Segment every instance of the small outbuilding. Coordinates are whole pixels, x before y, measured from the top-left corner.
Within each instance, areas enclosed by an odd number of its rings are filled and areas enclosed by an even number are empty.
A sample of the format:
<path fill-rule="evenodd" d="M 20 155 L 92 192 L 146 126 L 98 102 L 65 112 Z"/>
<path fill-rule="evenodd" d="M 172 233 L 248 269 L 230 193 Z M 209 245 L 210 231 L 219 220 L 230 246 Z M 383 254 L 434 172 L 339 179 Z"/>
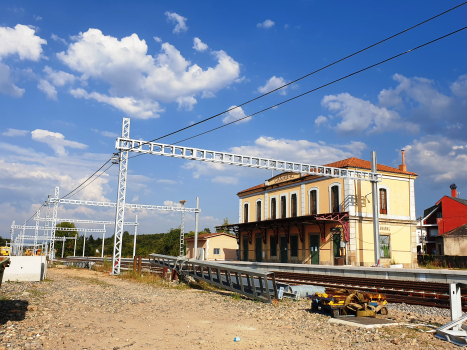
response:
<path fill-rule="evenodd" d="M 467 224 L 464 224 L 441 235 L 436 238 L 436 244 L 438 248 L 439 255 L 460 256 L 466 256 L 467 250 Z"/>
<path fill-rule="evenodd" d="M 198 259 L 201 260 L 219 261 L 226 260 L 237 260 L 237 250 L 238 248 L 236 236 L 223 232 L 203 234 L 198 236 Z M 185 239 L 187 246 L 187 258 L 194 258 L 194 245 L 195 237 L 187 237 Z"/>

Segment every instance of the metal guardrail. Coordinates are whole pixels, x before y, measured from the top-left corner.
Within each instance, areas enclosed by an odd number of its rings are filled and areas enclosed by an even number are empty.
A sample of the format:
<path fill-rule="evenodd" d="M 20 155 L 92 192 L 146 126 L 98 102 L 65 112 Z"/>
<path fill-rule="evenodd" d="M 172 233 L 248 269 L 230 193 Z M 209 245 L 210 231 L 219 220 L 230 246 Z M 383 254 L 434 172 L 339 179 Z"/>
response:
<path fill-rule="evenodd" d="M 180 275 L 185 276 L 189 276 L 197 280 L 201 280 L 227 290 L 232 291 L 253 299 L 265 302 L 271 303 L 272 299 L 278 297 L 277 288 L 273 272 L 263 271 L 247 268 L 237 267 L 229 265 L 177 257 L 158 254 L 150 254 L 150 264 L 175 270 Z"/>

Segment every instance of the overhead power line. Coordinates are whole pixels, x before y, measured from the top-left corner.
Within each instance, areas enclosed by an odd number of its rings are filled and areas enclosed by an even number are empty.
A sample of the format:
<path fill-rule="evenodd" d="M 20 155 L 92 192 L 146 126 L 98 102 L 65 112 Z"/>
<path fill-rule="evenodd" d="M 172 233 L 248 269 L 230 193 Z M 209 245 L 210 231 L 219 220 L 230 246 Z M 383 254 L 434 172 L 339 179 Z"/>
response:
<path fill-rule="evenodd" d="M 357 71 L 323 85 L 291 98 L 274 105 L 266 108 L 254 113 L 244 117 L 231 122 L 209 130 L 204 132 L 176 142 L 171 144 L 177 144 L 194 138 L 228 126 L 263 112 L 274 108 L 308 94 L 340 81 L 348 78 L 372 68 L 414 51 L 438 41 L 457 33 L 467 29 L 467 26 L 457 30 L 433 40 L 401 53 L 379 62 Z"/>
<path fill-rule="evenodd" d="M 78 191 L 70 195 L 68 198 L 70 198 L 75 195 L 77 194 L 84 189 L 90 185 L 102 175 L 108 171 L 114 164 L 112 163 L 111 165 L 104 170 L 97 176 L 85 186 L 83 187 Z"/>
<path fill-rule="evenodd" d="M 234 110 L 252 102 L 262 98 L 272 93 L 284 88 L 301 80 L 319 72 L 345 60 L 350 58 L 363 52 L 378 45 L 396 37 L 411 30 L 437 18 L 454 10 L 466 4 L 467 4 L 467 1 L 456 6 L 438 14 L 417 24 L 384 39 L 351 54 L 301 77 L 292 81 L 273 90 L 257 97 L 249 100 L 245 102 L 222 112 L 188 126 L 154 139 L 143 144 L 156 141 L 161 139 L 175 134 L 188 129 L 205 122 L 213 119 L 233 110 Z"/>
<path fill-rule="evenodd" d="M 78 189 L 91 179 L 94 175 L 102 169 L 106 164 L 112 160 L 112 158 L 108 159 L 103 165 L 90 176 L 84 181 L 79 185 L 71 191 L 61 198 L 62 199 L 63 199 L 69 196 Z"/>

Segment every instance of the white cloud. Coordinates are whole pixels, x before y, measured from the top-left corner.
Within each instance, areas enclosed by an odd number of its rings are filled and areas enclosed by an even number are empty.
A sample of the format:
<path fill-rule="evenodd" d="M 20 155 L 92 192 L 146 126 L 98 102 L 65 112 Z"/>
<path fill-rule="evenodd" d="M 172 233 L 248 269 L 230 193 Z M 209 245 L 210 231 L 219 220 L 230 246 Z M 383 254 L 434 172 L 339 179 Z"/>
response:
<path fill-rule="evenodd" d="M 176 13 L 171 13 L 167 11 L 165 14 L 167 17 L 167 19 L 176 24 L 175 29 L 174 27 L 173 33 L 179 33 L 187 31 L 188 27 L 186 25 L 187 18 L 181 16 Z"/>
<path fill-rule="evenodd" d="M 351 157 L 361 157 L 362 152 L 366 149 L 366 145 L 362 142 L 357 142 L 353 141 L 348 144 L 334 145 L 327 145 L 323 142 L 312 142 L 305 140 L 275 139 L 276 138 L 262 136 L 255 140 L 254 145 L 241 146 L 229 148 L 229 151 L 238 155 L 253 156 L 257 156 L 279 160 L 303 162 L 315 165 L 322 165 Z M 229 172 L 227 177 L 231 177 L 234 170 L 237 178 L 240 176 L 251 176 L 251 169 L 239 167 L 234 167 L 217 163 L 190 161 L 183 165 L 183 169 L 192 171 L 193 178 L 208 177 L 214 178 L 218 176 L 227 176 L 218 174 Z"/>
<path fill-rule="evenodd" d="M 257 24 L 258 29 L 259 28 L 263 28 L 268 29 L 274 26 L 275 24 L 276 23 L 269 19 L 266 19 L 264 22 L 260 23 Z"/>
<path fill-rule="evenodd" d="M 137 195 L 133 197 L 132 202 L 134 203 L 138 201 L 139 199 L 139 195 L 138 197 Z"/>
<path fill-rule="evenodd" d="M 239 180 L 237 177 L 225 176 L 215 176 L 211 181 L 216 183 L 229 184 L 235 185 L 238 184 Z"/>
<path fill-rule="evenodd" d="M 107 131 L 101 131 L 100 134 L 105 137 L 116 138 L 120 137 L 115 133 Z"/>
<path fill-rule="evenodd" d="M 322 116 L 318 116 L 315 120 L 315 124 L 318 126 L 321 126 L 321 124 L 326 124 L 328 120 L 327 119 L 326 117 L 321 115 Z"/>
<path fill-rule="evenodd" d="M 15 137 L 20 136 L 25 136 L 30 132 L 27 130 L 22 130 L 9 128 L 7 131 L 2 133 L 3 136 Z"/>
<path fill-rule="evenodd" d="M 0 93 L 2 93 L 13 97 L 18 98 L 22 97 L 25 92 L 25 90 L 18 87 L 14 84 L 10 75 L 10 68 L 6 65 L 0 62 Z"/>
<path fill-rule="evenodd" d="M 201 98 L 205 99 L 210 98 L 215 98 L 216 96 L 213 92 L 209 91 L 203 91 Z"/>
<path fill-rule="evenodd" d="M 44 70 L 43 70 L 46 74 L 46 78 L 50 81 L 51 81 L 54 86 L 63 86 L 67 84 L 72 84 L 77 79 L 79 79 L 77 77 L 69 73 L 62 71 L 56 71 L 49 67 L 50 66 L 45 66 Z"/>
<path fill-rule="evenodd" d="M 259 156 L 273 158 L 279 160 L 305 162 L 320 165 L 355 156 L 359 157 L 365 146 L 364 143 L 358 142 L 356 147 L 352 147 L 355 143 L 339 145 L 327 145 L 323 142 L 321 143 L 304 140 L 277 139 L 263 136 L 255 140 L 254 146 L 243 146 L 230 148 L 232 152 L 238 154 Z M 342 149 L 350 149 L 350 152 Z"/>
<path fill-rule="evenodd" d="M 43 19 L 41 16 L 33 15 L 35 16 L 33 16 L 36 21 L 39 21 Z"/>
<path fill-rule="evenodd" d="M 142 119 L 157 118 L 159 117 L 159 113 L 164 111 L 157 102 L 149 100 L 137 100 L 131 97 L 125 97 L 121 98 L 117 97 L 112 97 L 95 92 L 89 93 L 83 89 L 79 88 L 77 89 L 71 89 L 70 93 L 73 97 L 78 98 L 93 99 L 99 102 L 105 103 L 114 107 L 122 111 L 126 114 L 133 117 Z"/>
<path fill-rule="evenodd" d="M 267 93 L 280 87 L 288 83 L 281 77 L 272 76 L 269 80 L 268 80 L 264 86 L 260 86 L 258 89 L 259 92 L 263 94 Z M 282 95 L 286 95 L 287 93 L 287 87 L 284 87 L 277 92 Z"/>
<path fill-rule="evenodd" d="M 163 202 L 164 206 L 179 207 L 181 207 L 181 203 L 172 201 L 171 200 L 167 200 Z"/>
<path fill-rule="evenodd" d="M 226 117 L 224 117 L 222 121 L 225 124 L 241 119 L 237 124 L 238 124 L 250 121 L 253 118 L 251 117 L 245 118 L 246 117 L 246 115 L 241 107 L 232 106 L 228 109 L 236 108 L 226 113 Z"/>
<path fill-rule="evenodd" d="M 161 43 L 162 41 L 163 40 L 159 37 L 155 36 L 153 37 L 156 42 Z"/>
<path fill-rule="evenodd" d="M 180 110 L 183 109 L 187 111 L 191 111 L 194 109 L 194 105 L 198 102 L 197 101 L 193 96 L 187 96 L 183 97 L 180 97 L 176 100 L 179 105 L 178 109 Z"/>
<path fill-rule="evenodd" d="M 341 118 L 342 121 L 338 123 L 335 127 L 338 132 L 356 134 L 362 133 L 366 130 L 369 133 L 379 133 L 388 131 L 401 129 L 410 132 L 417 132 L 419 127 L 412 123 L 404 121 L 396 111 L 390 110 L 384 107 L 378 107 L 368 101 L 357 98 L 352 96 L 348 93 L 342 93 L 338 95 L 329 95 L 324 97 L 321 102 L 322 106 L 327 108 L 332 112 L 337 112 L 336 117 Z"/>
<path fill-rule="evenodd" d="M 42 45 L 46 45 L 47 41 L 35 35 L 35 30 L 25 25 L 17 24 L 14 28 L 6 27 L 0 27 L 0 59 L 12 55 L 17 54 L 20 60 L 27 60 L 38 61 L 41 57 L 42 51 Z"/>
<path fill-rule="evenodd" d="M 60 37 L 55 34 L 52 34 L 51 37 L 51 39 L 57 42 L 60 42 L 64 44 L 64 45 L 68 45 L 68 42 L 64 39 Z"/>
<path fill-rule="evenodd" d="M 127 98 L 135 101 L 149 101 L 178 102 L 180 107 L 189 108 L 193 107 L 196 95 L 206 91 L 213 93 L 233 83 L 239 77 L 240 65 L 223 51 L 213 51 L 212 54 L 218 62 L 215 67 L 210 67 L 204 70 L 196 64 L 187 61 L 174 46 L 167 43 L 161 44 L 161 52 L 154 57 L 147 54 L 148 47 L 145 40 L 140 40 L 136 34 L 120 39 L 103 35 L 99 29 L 90 29 L 86 32 L 79 34 L 77 41 L 71 44 L 66 52 L 62 52 L 56 55 L 62 62 L 72 69 L 82 74 L 81 79 L 86 82 L 90 78 L 107 82 L 110 86 L 108 97 L 99 93 L 99 99 L 105 103 L 114 98 Z M 85 97 L 82 93 L 77 97 Z"/>
<path fill-rule="evenodd" d="M 37 210 L 47 197 L 47 194 L 53 194 L 54 186 L 60 186 L 60 194 L 64 195 L 77 186 L 96 170 L 109 156 L 102 154 L 71 154 L 67 157 L 51 156 L 33 149 L 0 142 L 0 147 L 5 151 L 0 156 L 0 226 L 4 232 L 14 218 L 17 222 L 28 218 Z M 106 197 L 110 190 L 109 181 L 113 180 L 112 185 L 116 180 L 115 175 L 110 176 L 106 173 L 73 197 L 73 199 L 83 199 L 108 202 L 112 200 Z M 108 220 L 115 216 L 115 210 L 77 206 L 60 207 L 58 216 L 69 217 Z M 45 209 L 41 213 L 44 218 Z M 113 195 L 109 198 L 115 199 Z"/>
<path fill-rule="evenodd" d="M 195 37 L 194 40 L 194 44 L 193 48 L 197 51 L 203 52 L 204 51 L 208 49 L 208 45 L 204 43 L 197 37 Z"/>
<path fill-rule="evenodd" d="M 467 97 L 467 74 L 459 77 L 450 87 L 454 95 L 461 97 Z"/>
<path fill-rule="evenodd" d="M 78 142 L 66 140 L 64 136 L 60 133 L 51 132 L 47 130 L 37 129 L 31 132 L 32 139 L 36 141 L 45 143 L 55 151 L 58 156 L 62 156 L 67 155 L 65 148 L 66 147 L 74 148 L 79 149 L 83 149 L 87 148 L 87 145 Z"/>
<path fill-rule="evenodd" d="M 169 184 L 173 185 L 177 184 L 177 181 L 165 179 L 160 179 L 155 182 L 160 183 Z"/>
<path fill-rule="evenodd" d="M 392 78 L 400 84 L 394 89 L 383 89 L 379 95 L 379 101 L 382 106 L 389 107 L 396 107 L 402 105 L 404 96 L 410 98 L 426 108 L 439 110 L 447 107 L 450 103 L 450 98 L 447 96 L 442 94 L 433 88 L 434 82 L 435 81 L 424 78 L 417 77 L 407 78 L 399 74 L 395 74 Z"/>
<path fill-rule="evenodd" d="M 48 99 L 57 100 L 57 92 L 54 86 L 47 81 L 48 80 L 41 79 L 37 85 L 38 89 L 45 93 Z"/>
<path fill-rule="evenodd" d="M 459 185 L 459 183 L 467 184 L 465 175 L 467 171 L 467 147 L 455 141 L 448 137 L 438 136 L 425 136 L 418 140 L 414 140 L 413 143 L 405 147 L 406 155 L 406 161 L 408 170 L 418 173 L 420 179 L 425 182 L 446 183 L 446 189 L 448 184 L 455 182 Z"/>

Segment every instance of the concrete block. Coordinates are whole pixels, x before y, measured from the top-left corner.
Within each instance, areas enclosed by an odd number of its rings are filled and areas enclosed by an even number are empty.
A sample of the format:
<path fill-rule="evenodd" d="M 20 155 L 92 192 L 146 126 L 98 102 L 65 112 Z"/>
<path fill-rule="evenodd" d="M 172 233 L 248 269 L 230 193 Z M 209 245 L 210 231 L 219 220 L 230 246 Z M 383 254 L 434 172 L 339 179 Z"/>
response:
<path fill-rule="evenodd" d="M 3 276 L 2 282 L 13 281 L 11 282 L 34 281 L 41 281 L 46 278 L 47 268 L 47 262 L 45 256 L 10 256 L 10 266 L 5 269 Z"/>

